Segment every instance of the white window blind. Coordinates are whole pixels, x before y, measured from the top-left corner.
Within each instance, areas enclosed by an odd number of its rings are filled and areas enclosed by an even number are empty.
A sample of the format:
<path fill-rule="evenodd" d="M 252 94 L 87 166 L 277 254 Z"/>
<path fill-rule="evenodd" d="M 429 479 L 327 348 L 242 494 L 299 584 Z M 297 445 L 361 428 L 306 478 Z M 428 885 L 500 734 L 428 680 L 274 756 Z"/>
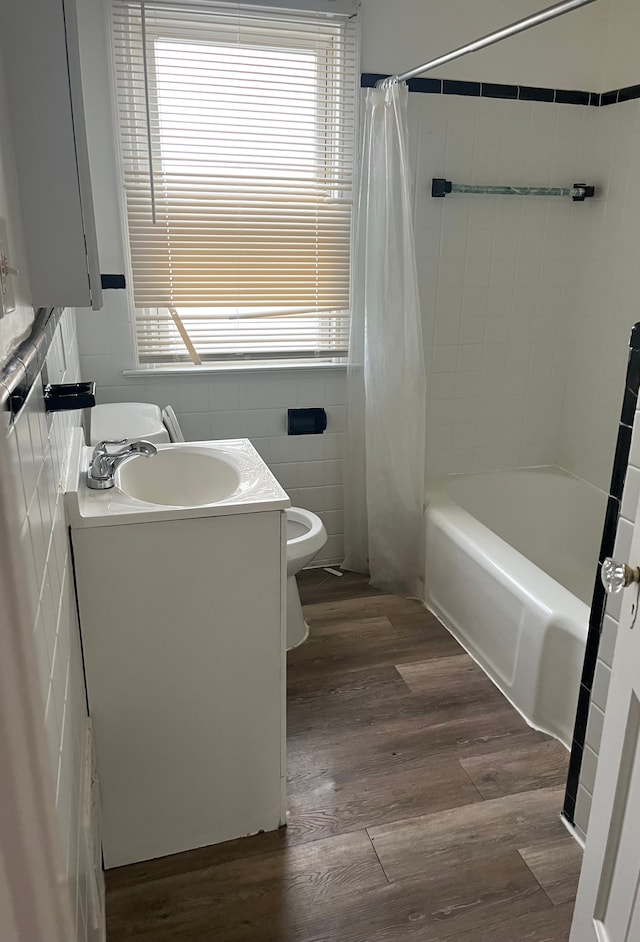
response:
<path fill-rule="evenodd" d="M 120 137 L 135 306 L 138 355 L 141 363 L 226 360 L 234 358 L 275 359 L 334 357 L 346 354 L 348 341 L 356 57 L 356 26 L 352 17 L 218 3 L 157 0 L 113 0 L 113 31 Z"/>

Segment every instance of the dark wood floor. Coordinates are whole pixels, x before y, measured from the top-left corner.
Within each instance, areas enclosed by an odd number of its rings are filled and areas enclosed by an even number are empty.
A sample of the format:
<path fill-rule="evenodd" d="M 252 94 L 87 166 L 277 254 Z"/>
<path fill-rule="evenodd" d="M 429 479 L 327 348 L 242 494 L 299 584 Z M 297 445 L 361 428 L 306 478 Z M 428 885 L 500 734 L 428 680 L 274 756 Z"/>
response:
<path fill-rule="evenodd" d="M 340 578 L 319 570 L 303 573 L 301 592 L 311 630 L 310 641 L 289 655 L 288 759 L 289 771 L 289 815 L 288 828 L 107 873 L 108 942 L 437 942 L 566 942 L 582 853 L 559 821 L 568 756 L 562 746 L 529 728 L 443 628 L 419 604 L 373 591 L 362 577 L 346 575 Z"/>

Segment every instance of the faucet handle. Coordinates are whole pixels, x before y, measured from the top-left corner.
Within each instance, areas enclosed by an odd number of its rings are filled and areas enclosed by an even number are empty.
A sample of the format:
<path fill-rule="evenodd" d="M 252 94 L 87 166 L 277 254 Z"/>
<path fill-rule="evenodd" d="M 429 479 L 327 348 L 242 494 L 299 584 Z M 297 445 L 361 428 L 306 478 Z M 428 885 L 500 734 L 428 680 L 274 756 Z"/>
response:
<path fill-rule="evenodd" d="M 126 443 L 128 439 L 124 438 L 119 440 L 103 440 L 95 447 L 101 448 L 101 450 L 104 446 L 111 445 L 121 445 Z"/>
<path fill-rule="evenodd" d="M 94 459 L 102 454 L 105 455 L 107 454 L 107 446 L 112 445 L 121 445 L 125 443 L 128 439 L 123 439 L 119 440 L 103 440 L 98 443 L 94 448 L 92 458 Z"/>

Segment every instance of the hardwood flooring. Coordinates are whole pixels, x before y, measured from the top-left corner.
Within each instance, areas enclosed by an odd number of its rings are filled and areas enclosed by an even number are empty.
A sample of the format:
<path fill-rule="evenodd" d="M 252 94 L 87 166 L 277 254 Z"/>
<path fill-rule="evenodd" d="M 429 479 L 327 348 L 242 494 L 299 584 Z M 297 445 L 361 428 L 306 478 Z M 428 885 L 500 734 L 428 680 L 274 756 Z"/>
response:
<path fill-rule="evenodd" d="M 289 655 L 288 741 L 289 813 L 285 829 L 107 872 L 107 942 L 464 942 L 567 942 L 582 853 L 559 821 L 568 754 L 558 743 L 530 729 L 444 629 L 418 603 L 375 592 L 363 577 L 312 570 L 301 576 L 301 595 L 311 632 L 307 643 Z"/>

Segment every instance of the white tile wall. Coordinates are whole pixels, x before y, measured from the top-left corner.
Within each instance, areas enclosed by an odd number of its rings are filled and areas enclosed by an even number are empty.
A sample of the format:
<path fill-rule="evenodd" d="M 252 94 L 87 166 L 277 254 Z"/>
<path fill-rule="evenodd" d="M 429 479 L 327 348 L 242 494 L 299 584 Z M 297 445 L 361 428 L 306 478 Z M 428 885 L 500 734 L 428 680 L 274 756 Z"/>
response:
<path fill-rule="evenodd" d="M 619 621 L 622 596 L 618 594 L 608 597 L 594 679 L 586 735 L 586 744 L 580 776 L 579 793 L 584 797 L 576 802 L 575 819 L 576 827 L 582 836 L 587 833 L 593 787 L 600 748 L 600 743 Z M 624 489 L 613 557 L 628 562 L 631 542 L 636 521 L 636 513 L 640 488 L 640 410 L 635 415 L 630 461 Z"/>
<path fill-rule="evenodd" d="M 568 312 L 573 305 L 575 252 L 570 237 L 576 221 L 592 207 L 559 199 L 451 195 L 440 201 L 430 197 L 431 177 L 443 177 L 459 183 L 567 186 L 580 175 L 582 128 L 590 119 L 588 108 L 487 99 L 414 94 L 410 98 L 410 122 L 416 182 L 415 221 L 429 391 L 427 427 L 427 474 L 435 474 L 554 463 L 557 452 L 564 388 Z"/>
<path fill-rule="evenodd" d="M 580 149 L 584 156 L 584 177 L 597 183 L 599 196 L 574 234 L 579 261 L 576 271 L 576 300 L 570 326 L 572 340 L 568 351 L 565 401 L 561 428 L 559 463 L 602 489 L 608 490 L 621 406 L 630 331 L 633 324 L 640 319 L 640 258 L 637 249 L 640 226 L 640 186 L 637 181 L 636 170 L 640 161 L 640 102 L 634 101 L 599 109 L 588 109 L 590 120 L 583 125 Z"/>
<path fill-rule="evenodd" d="M 122 371 L 135 365 L 126 292 L 105 292 L 105 307 L 101 312 L 80 311 L 77 320 L 82 376 L 98 382 L 98 402 L 146 401 L 174 407 L 187 441 L 243 437 L 249 438 L 290 495 L 293 503 L 317 512 L 323 518 L 329 540 L 312 565 L 339 563 L 343 557 L 342 460 L 346 418 L 346 367 L 245 371 L 234 373 L 195 373 L 191 376 L 163 374 L 155 377 L 124 376 Z M 325 407 L 329 426 L 324 434 L 312 436 L 287 436 L 287 409 L 307 406 Z"/>
<path fill-rule="evenodd" d="M 29 596 L 34 636 L 40 672 L 44 722 L 56 789 L 55 797 L 62 842 L 66 849 L 67 877 L 79 942 L 103 939 L 103 921 L 100 897 L 95 898 L 95 873 L 87 840 L 93 822 L 85 820 L 85 756 L 87 736 L 87 711 L 73 581 L 62 489 L 69 429 L 79 418 L 75 412 L 46 415 L 41 381 L 36 381 L 8 436 L 14 474 L 17 507 L 21 523 L 20 540 Z M 68 310 L 63 316 L 47 358 L 48 377 L 51 382 L 72 382 L 80 379 L 74 313 Z"/>
<path fill-rule="evenodd" d="M 576 828 L 580 837 L 584 843 L 586 839 L 586 831 L 576 822 L 581 821 L 588 821 L 590 815 L 592 800 L 592 795 L 580 784 L 578 790 L 575 813 Z"/>
<path fill-rule="evenodd" d="M 433 200 L 430 195 L 431 176 L 444 176 L 459 182 L 567 185 L 578 171 L 582 127 L 589 109 L 570 106 L 417 94 L 409 97 L 416 186 L 415 214 L 429 390 L 427 429 L 427 470 L 428 474 L 552 463 L 556 457 L 564 383 L 566 311 L 573 301 L 572 253 L 569 235 L 575 218 L 590 208 L 563 200 L 469 197 Z M 295 502 L 321 514 L 330 539 L 316 563 L 336 562 L 342 558 L 342 464 L 345 423 L 345 372 L 339 369 L 153 378 L 123 377 L 123 369 L 134 365 L 126 293 L 110 292 L 103 312 L 81 312 L 78 328 L 83 376 L 97 380 L 102 401 L 145 400 L 174 405 L 187 439 L 249 436 Z M 285 428 L 287 407 L 325 405 L 329 427 L 324 436 L 288 438 Z"/>
<path fill-rule="evenodd" d="M 630 329 L 640 318 L 640 257 L 637 248 L 640 231 L 640 188 L 635 175 L 640 159 L 640 103 L 636 101 L 596 110 L 597 135 L 584 125 L 582 149 L 587 161 L 585 174 L 597 181 L 602 198 L 597 201 L 597 214 L 577 234 L 583 267 L 577 274 L 577 302 L 571 322 L 572 342 L 568 350 L 567 381 L 558 462 L 603 489 L 608 489 L 622 400 Z M 620 612 L 621 596 L 611 596 L 607 604 L 594 683 L 587 735 L 590 752 L 582 770 L 575 820 L 580 832 L 586 834 L 602 722 Z M 640 413 L 636 413 L 629 468 L 624 490 L 614 556 L 627 561 L 640 489 Z"/>

